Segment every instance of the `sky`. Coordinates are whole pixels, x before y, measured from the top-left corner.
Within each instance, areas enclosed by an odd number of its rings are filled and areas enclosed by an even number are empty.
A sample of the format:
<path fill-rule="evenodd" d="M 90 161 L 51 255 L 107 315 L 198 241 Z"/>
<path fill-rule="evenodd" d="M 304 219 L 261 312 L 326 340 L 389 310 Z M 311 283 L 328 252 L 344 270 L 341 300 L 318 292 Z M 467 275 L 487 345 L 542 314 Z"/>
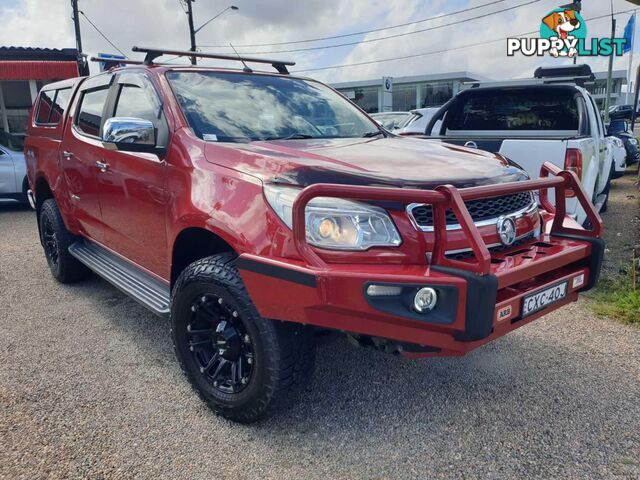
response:
<path fill-rule="evenodd" d="M 202 51 L 231 53 L 230 42 L 241 53 L 297 61 L 293 70 L 329 83 L 368 79 L 466 71 L 496 80 L 530 77 L 537 66 L 565 62 L 549 58 L 506 57 L 506 37 L 538 30 L 541 18 L 565 1 L 539 0 L 528 5 L 533 0 L 505 0 L 464 13 L 453 12 L 486 4 L 495 0 L 253 0 L 195 0 L 193 5 L 196 28 L 232 3 L 240 9 L 226 12 L 197 33 L 197 42 Z M 79 0 L 79 8 L 116 46 L 132 58 L 140 60 L 141 55 L 130 52 L 133 45 L 188 49 L 189 43 L 187 17 L 179 0 Z M 75 47 L 70 0 L 0 0 L 0 45 L 60 48 Z M 100 53 L 117 53 L 88 22 L 86 17 L 80 16 L 84 51 L 90 55 Z M 246 46 L 298 41 L 360 32 L 428 19 L 435 16 L 440 18 L 407 26 L 329 40 L 270 46 Z M 587 19 L 609 13 L 612 5 L 606 0 L 583 0 L 583 16 Z M 315 71 L 309 69 L 379 60 L 444 50 L 450 51 L 407 59 L 343 68 Z M 610 18 L 588 22 L 588 37 L 607 37 L 610 33 Z M 586 58 L 581 61 L 591 64 L 594 71 L 607 70 L 607 58 Z M 636 7 L 625 0 L 613 0 L 614 12 L 630 10 Z M 631 13 L 617 15 L 617 35 L 621 36 Z M 450 26 L 446 25 L 512 7 L 518 8 Z M 627 70 L 628 56 L 615 59 L 614 68 Z M 459 48 L 470 44 L 505 39 L 486 45 L 469 48 Z M 292 52 L 282 51 L 315 48 L 321 49 Z M 640 61 L 639 53 L 635 56 L 634 69 Z M 327 47 L 345 43 L 351 44 L 332 48 Z M 378 39 L 402 34 L 394 38 Z"/>

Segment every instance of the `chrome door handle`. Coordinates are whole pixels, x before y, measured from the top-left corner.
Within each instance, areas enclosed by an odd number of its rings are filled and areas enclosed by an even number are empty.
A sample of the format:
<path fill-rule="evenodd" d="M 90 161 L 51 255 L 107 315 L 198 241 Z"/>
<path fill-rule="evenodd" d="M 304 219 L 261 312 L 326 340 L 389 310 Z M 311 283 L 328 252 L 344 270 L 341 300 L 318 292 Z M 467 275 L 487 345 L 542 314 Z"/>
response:
<path fill-rule="evenodd" d="M 62 153 L 63 157 L 67 160 L 68 160 L 74 155 L 71 152 L 67 151 L 63 151 Z"/>
<path fill-rule="evenodd" d="M 96 161 L 96 166 L 102 173 L 106 173 L 108 171 L 109 167 L 109 166 L 107 163 L 99 161 Z"/>

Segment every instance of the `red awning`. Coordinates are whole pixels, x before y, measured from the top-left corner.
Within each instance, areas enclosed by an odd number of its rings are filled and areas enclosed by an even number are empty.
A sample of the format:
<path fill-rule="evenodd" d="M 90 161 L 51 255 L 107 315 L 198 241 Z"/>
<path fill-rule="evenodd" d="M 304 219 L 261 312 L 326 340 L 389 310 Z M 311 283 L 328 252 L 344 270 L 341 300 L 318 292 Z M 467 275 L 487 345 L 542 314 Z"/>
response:
<path fill-rule="evenodd" d="M 62 80 L 79 76 L 78 67 L 78 63 L 71 61 L 0 61 L 0 80 Z"/>

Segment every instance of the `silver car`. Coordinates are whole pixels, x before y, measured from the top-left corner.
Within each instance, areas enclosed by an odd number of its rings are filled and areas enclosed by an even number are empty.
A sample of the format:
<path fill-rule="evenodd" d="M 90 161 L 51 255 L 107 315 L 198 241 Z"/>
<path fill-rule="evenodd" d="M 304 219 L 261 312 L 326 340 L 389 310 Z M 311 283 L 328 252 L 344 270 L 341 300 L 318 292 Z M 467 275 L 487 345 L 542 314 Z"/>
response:
<path fill-rule="evenodd" d="M 23 138 L 16 136 L 10 136 L 0 132 L 0 203 L 24 203 L 28 202 L 27 192 L 29 188 L 26 175 L 26 165 L 24 155 L 22 152 L 23 142 Z"/>

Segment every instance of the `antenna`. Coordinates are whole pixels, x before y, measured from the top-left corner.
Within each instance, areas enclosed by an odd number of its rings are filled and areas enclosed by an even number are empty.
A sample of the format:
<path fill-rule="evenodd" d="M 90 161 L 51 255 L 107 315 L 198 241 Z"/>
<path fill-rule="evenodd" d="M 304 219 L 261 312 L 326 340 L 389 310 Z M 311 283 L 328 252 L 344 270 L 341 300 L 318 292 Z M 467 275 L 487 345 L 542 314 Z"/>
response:
<path fill-rule="evenodd" d="M 248 67 L 244 60 L 240 56 L 238 52 L 231 42 L 229 44 L 238 57 L 239 59 L 242 63 L 244 67 L 243 70 L 246 73 L 253 73 L 252 69 Z"/>

